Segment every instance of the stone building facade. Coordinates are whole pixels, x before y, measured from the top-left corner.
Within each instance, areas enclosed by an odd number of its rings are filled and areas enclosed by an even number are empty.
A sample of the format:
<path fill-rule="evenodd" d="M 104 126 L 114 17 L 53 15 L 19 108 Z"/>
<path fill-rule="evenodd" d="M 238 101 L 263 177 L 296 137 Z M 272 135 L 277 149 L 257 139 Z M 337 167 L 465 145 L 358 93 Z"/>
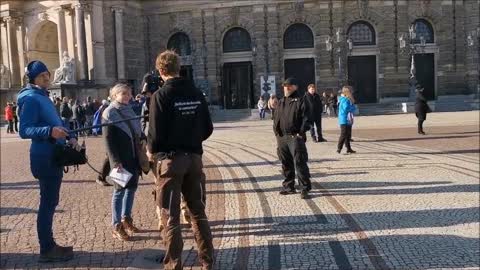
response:
<path fill-rule="evenodd" d="M 304 84 L 316 83 L 320 91 L 336 91 L 340 85 L 348 83 L 355 87 L 356 97 L 360 103 L 389 103 L 407 99 L 409 95 L 409 75 L 412 57 L 418 81 L 423 84 L 432 100 L 442 96 L 476 94 L 479 90 L 479 20 L 480 0 L 307 0 L 301 1 L 271 0 L 226 1 L 218 0 L 160 1 L 95 1 L 62 0 L 58 1 L 1 1 L 1 30 L 2 104 L 13 97 L 20 87 L 26 64 L 33 59 L 42 59 L 52 71 L 59 66 L 63 50 L 76 60 L 76 79 L 80 88 L 96 89 L 101 92 L 81 92 L 101 97 L 109 86 L 117 81 L 127 81 L 139 89 L 143 74 L 153 69 L 156 55 L 166 48 L 175 48 L 182 55 L 182 75 L 190 77 L 207 95 L 212 104 L 230 109 L 253 108 L 259 96 L 275 92 L 281 94 L 280 82 L 287 76 L 298 76 Z M 409 40 L 409 28 L 412 24 L 417 34 L 415 39 Z M 400 37 L 407 41 L 406 48 L 400 48 Z M 408 49 L 410 40 L 414 46 L 413 57 Z"/>

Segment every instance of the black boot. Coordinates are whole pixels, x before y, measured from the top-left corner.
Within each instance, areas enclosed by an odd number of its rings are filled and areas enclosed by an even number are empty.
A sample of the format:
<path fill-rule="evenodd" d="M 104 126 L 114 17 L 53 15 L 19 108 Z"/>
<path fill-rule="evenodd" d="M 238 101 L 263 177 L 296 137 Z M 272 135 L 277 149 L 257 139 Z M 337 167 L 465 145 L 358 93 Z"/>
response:
<path fill-rule="evenodd" d="M 43 254 L 40 254 L 40 257 L 38 261 L 40 263 L 57 262 L 61 262 L 71 260 L 73 257 L 73 247 L 70 246 L 64 247 L 57 245 L 55 245 L 52 249 L 47 252 Z"/>

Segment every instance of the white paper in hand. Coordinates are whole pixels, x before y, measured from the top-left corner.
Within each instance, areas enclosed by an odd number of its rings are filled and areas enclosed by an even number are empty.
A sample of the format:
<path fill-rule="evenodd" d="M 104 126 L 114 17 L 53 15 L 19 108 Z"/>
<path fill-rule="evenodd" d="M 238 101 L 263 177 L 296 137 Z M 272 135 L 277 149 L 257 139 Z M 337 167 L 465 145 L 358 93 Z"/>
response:
<path fill-rule="evenodd" d="M 131 178 L 132 176 L 132 174 L 125 169 L 124 168 L 119 172 L 118 168 L 113 168 L 115 169 L 112 169 L 109 175 L 110 179 L 122 187 L 125 187 Z"/>

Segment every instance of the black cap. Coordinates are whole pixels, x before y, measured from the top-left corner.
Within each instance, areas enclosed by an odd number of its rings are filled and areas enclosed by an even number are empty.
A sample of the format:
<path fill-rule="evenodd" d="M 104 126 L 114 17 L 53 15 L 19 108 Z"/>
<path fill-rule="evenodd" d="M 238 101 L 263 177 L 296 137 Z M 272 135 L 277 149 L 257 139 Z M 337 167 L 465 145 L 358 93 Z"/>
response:
<path fill-rule="evenodd" d="M 289 85 L 294 85 L 299 86 L 299 83 L 297 79 L 292 77 L 290 77 L 286 79 L 285 80 L 282 85 L 284 86 Z"/>
<path fill-rule="evenodd" d="M 416 84 L 415 87 L 417 91 L 423 91 L 424 89 L 420 84 Z"/>

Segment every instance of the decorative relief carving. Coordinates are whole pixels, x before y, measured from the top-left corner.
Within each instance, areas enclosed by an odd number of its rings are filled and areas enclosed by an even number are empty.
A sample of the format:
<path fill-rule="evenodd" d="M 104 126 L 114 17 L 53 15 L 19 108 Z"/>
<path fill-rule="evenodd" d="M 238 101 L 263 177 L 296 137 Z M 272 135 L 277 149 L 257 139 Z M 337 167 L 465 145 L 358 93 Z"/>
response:
<path fill-rule="evenodd" d="M 232 24 L 237 25 L 239 24 L 240 11 L 240 7 L 233 7 L 231 10 L 231 16 Z"/>
<path fill-rule="evenodd" d="M 357 0 L 357 1 L 359 12 L 360 17 L 366 17 L 368 16 L 369 8 L 368 10 L 369 0 Z"/>
<path fill-rule="evenodd" d="M 426 16 L 430 8 L 431 0 L 419 0 L 420 2 L 420 8 L 421 14 L 422 16 Z"/>
<path fill-rule="evenodd" d="M 45 12 L 40 13 L 38 14 L 38 18 L 42 21 L 50 20 L 49 19 L 49 14 Z"/>
<path fill-rule="evenodd" d="M 294 9 L 296 13 L 300 13 L 304 11 L 304 0 L 297 0 L 294 4 Z"/>

